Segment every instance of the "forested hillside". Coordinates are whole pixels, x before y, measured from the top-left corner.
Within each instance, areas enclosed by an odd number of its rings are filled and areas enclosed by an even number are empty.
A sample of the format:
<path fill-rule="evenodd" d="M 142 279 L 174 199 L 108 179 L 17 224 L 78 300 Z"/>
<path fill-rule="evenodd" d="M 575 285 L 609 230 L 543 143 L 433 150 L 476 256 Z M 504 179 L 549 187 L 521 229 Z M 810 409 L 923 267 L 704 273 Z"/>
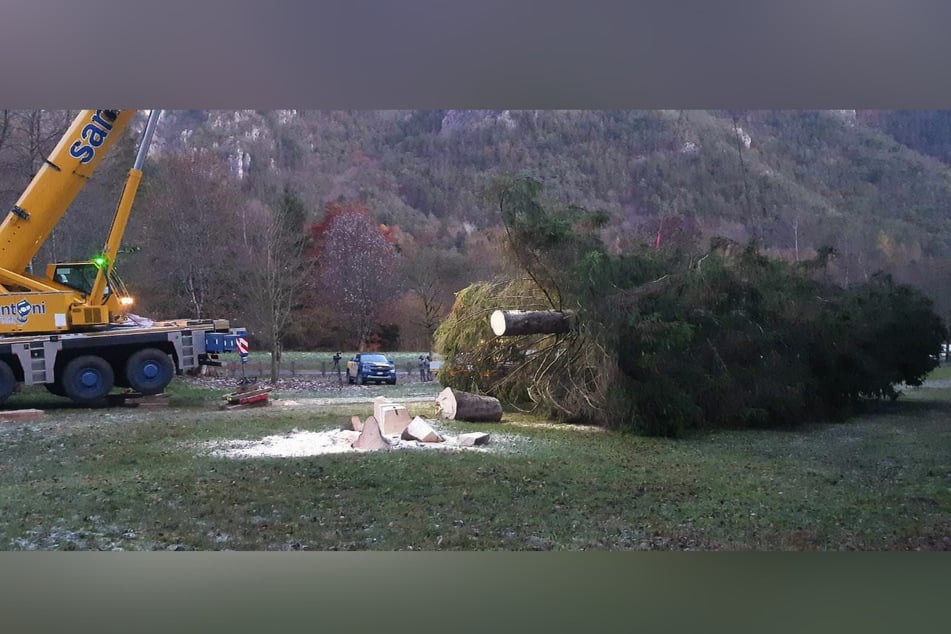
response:
<path fill-rule="evenodd" d="M 743 242 L 753 238 L 773 257 L 805 261 L 826 246 L 835 250 L 827 274 L 841 284 L 867 279 L 881 268 L 929 293 L 944 316 L 951 310 L 951 125 L 947 113 L 835 111 L 286 111 L 171 111 L 164 113 L 118 268 L 140 299 L 136 311 L 149 316 L 226 316 L 251 326 L 264 344 L 275 338 L 294 348 L 353 346 L 362 338 L 387 348 L 428 348 L 430 336 L 460 288 L 498 272 L 499 215 L 486 193 L 498 177 L 517 173 L 538 179 L 551 199 L 608 212 L 602 238 L 612 251 L 674 248 L 720 236 Z M 38 256 L 38 268 L 48 261 L 87 258 L 101 246 L 138 138 L 133 131 L 108 158 Z M 55 111 L 0 111 L 0 205 L 11 206 L 76 112 Z"/>

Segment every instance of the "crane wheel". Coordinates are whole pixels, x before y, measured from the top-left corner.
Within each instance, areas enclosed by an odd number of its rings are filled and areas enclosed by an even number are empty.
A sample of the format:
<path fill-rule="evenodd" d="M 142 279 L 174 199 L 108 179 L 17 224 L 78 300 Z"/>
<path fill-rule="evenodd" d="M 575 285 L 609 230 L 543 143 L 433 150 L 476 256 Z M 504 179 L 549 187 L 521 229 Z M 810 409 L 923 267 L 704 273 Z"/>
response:
<path fill-rule="evenodd" d="M 131 388 L 143 394 L 149 395 L 162 393 L 174 376 L 174 365 L 166 353 L 156 348 L 144 348 L 132 354 L 125 365 L 125 378 Z"/>
<path fill-rule="evenodd" d="M 109 363 L 100 357 L 93 355 L 84 355 L 71 360 L 65 365 L 61 378 L 62 385 L 66 396 L 79 404 L 89 404 L 103 399 L 114 386 L 114 373 Z"/>
<path fill-rule="evenodd" d="M 0 404 L 4 403 L 12 394 L 15 390 L 17 381 L 13 372 L 9 365 L 5 361 L 0 361 Z"/>

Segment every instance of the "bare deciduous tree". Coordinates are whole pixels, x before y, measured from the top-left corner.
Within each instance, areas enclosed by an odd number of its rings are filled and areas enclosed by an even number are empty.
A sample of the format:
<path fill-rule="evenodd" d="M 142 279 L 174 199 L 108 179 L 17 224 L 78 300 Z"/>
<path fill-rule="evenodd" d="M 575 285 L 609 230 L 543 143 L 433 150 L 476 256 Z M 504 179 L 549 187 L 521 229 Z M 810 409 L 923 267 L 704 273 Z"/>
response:
<path fill-rule="evenodd" d="M 279 376 L 279 367 L 282 341 L 291 323 L 292 312 L 299 302 L 301 292 L 309 280 L 310 264 L 303 255 L 306 244 L 306 235 L 303 228 L 306 217 L 306 210 L 298 198 L 290 190 L 285 190 L 279 202 L 264 215 L 258 215 L 255 229 L 248 237 L 253 266 L 248 279 L 253 303 L 258 308 L 262 339 L 271 347 L 271 383 L 276 382 Z"/>
<path fill-rule="evenodd" d="M 237 184 L 221 160 L 206 153 L 195 152 L 188 154 L 168 156 L 161 161 L 145 187 L 130 222 L 130 242 L 136 242 L 143 250 L 127 263 L 139 282 L 149 290 L 149 308 L 166 316 L 182 316 L 167 314 L 188 305 L 191 317 L 198 319 L 214 314 L 232 314 L 240 309 L 245 296 L 243 280 L 247 277 L 248 265 L 247 251 L 235 222 L 236 210 L 244 204 Z"/>
<path fill-rule="evenodd" d="M 403 269 L 406 290 L 412 293 L 419 301 L 420 310 L 417 320 L 431 339 L 439 324 L 447 314 L 455 292 L 466 285 L 465 274 L 465 257 L 458 253 L 440 250 L 430 247 L 424 247 L 418 251 L 407 255 Z"/>
<path fill-rule="evenodd" d="M 18 151 L 24 159 L 23 164 L 28 170 L 30 177 L 36 174 L 46 158 L 63 135 L 71 122 L 72 111 L 29 110 L 15 113 L 13 124 L 18 130 Z"/>

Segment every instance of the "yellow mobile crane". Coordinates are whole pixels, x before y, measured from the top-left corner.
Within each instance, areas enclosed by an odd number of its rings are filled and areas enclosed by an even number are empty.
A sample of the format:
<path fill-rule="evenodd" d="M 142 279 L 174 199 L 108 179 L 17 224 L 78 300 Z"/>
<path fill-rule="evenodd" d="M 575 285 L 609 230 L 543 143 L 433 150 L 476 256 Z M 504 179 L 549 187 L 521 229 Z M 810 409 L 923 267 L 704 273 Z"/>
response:
<path fill-rule="evenodd" d="M 177 320 L 154 323 L 146 327 L 128 322 L 127 317 L 133 301 L 113 269 L 141 177 L 143 164 L 161 111 L 151 111 L 134 164 L 129 172 L 103 252 L 90 261 L 48 264 L 45 278 L 27 272 L 30 262 L 106 154 L 131 121 L 136 111 L 103 109 L 81 111 L 0 226 L 0 405 L 14 392 L 17 383 L 46 385 L 49 391 L 84 404 L 100 400 L 115 386 L 130 387 L 146 395 L 162 392 L 175 373 L 204 364 L 217 365 L 217 353 L 235 350 L 237 338 L 246 336 L 245 330 L 230 328 L 227 320 Z"/>

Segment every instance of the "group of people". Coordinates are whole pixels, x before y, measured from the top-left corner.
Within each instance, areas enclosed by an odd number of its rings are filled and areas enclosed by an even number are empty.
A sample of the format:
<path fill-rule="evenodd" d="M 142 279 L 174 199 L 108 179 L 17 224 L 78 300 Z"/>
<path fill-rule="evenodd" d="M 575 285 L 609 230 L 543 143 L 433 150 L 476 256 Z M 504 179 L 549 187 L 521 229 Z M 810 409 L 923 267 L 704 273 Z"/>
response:
<path fill-rule="evenodd" d="M 427 382 L 433 380 L 431 369 L 432 356 L 428 353 L 425 357 L 420 355 L 418 360 L 418 364 L 420 379 L 421 382 Z"/>

